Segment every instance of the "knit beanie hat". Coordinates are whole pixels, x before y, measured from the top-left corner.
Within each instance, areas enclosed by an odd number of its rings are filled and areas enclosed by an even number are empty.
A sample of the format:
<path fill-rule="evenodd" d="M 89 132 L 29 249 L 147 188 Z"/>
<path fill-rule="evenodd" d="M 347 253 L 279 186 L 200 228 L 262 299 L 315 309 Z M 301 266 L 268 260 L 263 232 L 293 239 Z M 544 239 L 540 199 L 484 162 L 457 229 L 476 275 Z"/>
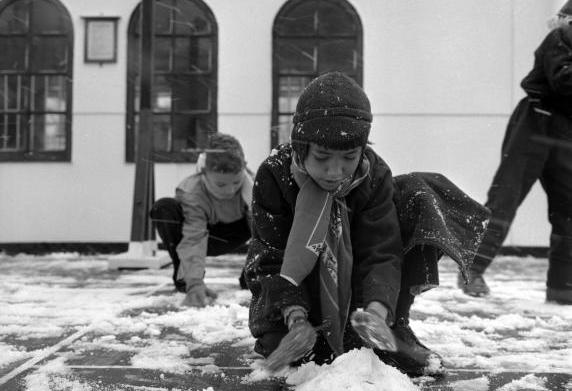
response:
<path fill-rule="evenodd" d="M 305 156 L 306 146 L 311 142 L 330 149 L 343 150 L 351 149 L 360 146 L 366 146 L 371 126 L 372 116 L 369 99 L 361 87 L 352 79 L 340 72 L 330 72 L 317 77 L 309 83 L 300 96 L 293 119 L 293 128 L 291 134 L 291 142 L 293 150 L 301 156 Z"/>
<path fill-rule="evenodd" d="M 572 0 L 568 0 L 560 10 L 558 13 L 559 15 L 568 16 L 572 16 Z"/>

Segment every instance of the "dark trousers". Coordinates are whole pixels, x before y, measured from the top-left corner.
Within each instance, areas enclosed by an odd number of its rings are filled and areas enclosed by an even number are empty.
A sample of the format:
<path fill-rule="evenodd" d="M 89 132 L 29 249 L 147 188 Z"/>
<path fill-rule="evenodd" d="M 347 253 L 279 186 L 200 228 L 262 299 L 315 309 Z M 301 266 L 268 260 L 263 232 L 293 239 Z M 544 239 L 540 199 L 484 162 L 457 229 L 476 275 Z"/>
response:
<path fill-rule="evenodd" d="M 161 198 L 154 203 L 150 212 L 150 216 L 165 247 L 168 252 L 173 263 L 173 281 L 178 291 L 185 292 L 185 285 L 183 280 L 177 280 L 177 273 L 179 268 L 180 262 L 176 249 L 182 238 L 182 227 L 184 220 L 184 216 L 182 208 L 179 202 L 173 198 Z M 238 250 L 243 246 L 245 246 L 251 235 L 248 219 L 245 216 L 243 219 L 230 223 L 220 223 L 206 226 L 209 232 L 207 248 L 207 256 L 215 256 L 233 252 Z M 243 278 L 241 275 L 241 287 L 243 284 Z"/>
<path fill-rule="evenodd" d="M 547 280 L 547 287 L 558 289 L 572 289 L 572 119 L 556 114 L 549 116 L 536 112 L 533 107 L 527 100 L 523 100 L 517 107 L 510 119 L 503 145 L 503 156 L 488 193 L 487 207 L 491 210 L 492 216 L 486 233 L 472 267 L 474 272 L 481 273 L 488 267 L 504 242 L 517 210 L 535 182 L 539 179 L 548 199 L 548 218 L 552 228 L 550 240 L 549 265 Z"/>

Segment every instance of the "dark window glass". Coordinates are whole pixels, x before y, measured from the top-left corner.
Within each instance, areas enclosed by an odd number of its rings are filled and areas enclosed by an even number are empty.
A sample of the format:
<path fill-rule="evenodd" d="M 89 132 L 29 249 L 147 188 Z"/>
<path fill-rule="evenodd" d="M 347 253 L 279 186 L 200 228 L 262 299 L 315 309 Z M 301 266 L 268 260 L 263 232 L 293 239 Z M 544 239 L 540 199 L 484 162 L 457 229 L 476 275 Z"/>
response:
<path fill-rule="evenodd" d="M 280 73 L 294 74 L 299 73 L 313 74 L 317 71 L 318 49 L 312 40 L 305 41 L 284 39 L 276 43 L 277 51 L 275 59 L 278 60 Z"/>
<path fill-rule="evenodd" d="M 39 36 L 34 38 L 32 43 L 30 65 L 34 71 L 59 72 L 65 72 L 68 64 L 67 56 L 68 54 L 68 47 L 66 37 L 54 37 L 50 36 L 46 37 Z"/>
<path fill-rule="evenodd" d="M 18 37 L 0 36 L 0 59 L 0 69 L 2 72 L 11 71 L 15 71 L 26 72 L 26 63 L 28 44 L 26 38 Z"/>
<path fill-rule="evenodd" d="M 342 39 L 333 40 L 320 42 L 318 54 L 318 69 L 320 74 L 325 72 L 334 71 L 340 71 L 351 75 L 357 71 L 357 55 L 354 42 L 355 41 Z"/>
<path fill-rule="evenodd" d="M 362 29 L 359 17 L 351 5 L 345 0 L 290 0 L 281 9 L 275 19 L 273 30 L 273 93 L 271 146 L 288 141 L 290 133 L 292 116 L 299 96 L 309 81 L 321 74 L 330 71 L 341 71 L 352 77 L 360 84 L 362 83 Z"/>
<path fill-rule="evenodd" d="M 153 157 L 155 161 L 170 162 L 195 161 L 199 149 L 204 147 L 209 134 L 217 130 L 217 110 L 216 105 L 217 83 L 216 51 L 217 45 L 217 35 L 216 22 L 209 8 L 201 0 L 158 0 L 155 4 L 154 70 L 152 99 L 153 121 Z M 128 141 L 126 155 L 128 161 L 134 161 L 136 146 L 136 135 L 138 128 L 140 89 L 139 83 L 140 33 L 140 6 L 132 14 L 129 26 L 128 61 L 128 99 L 126 132 Z"/>
<path fill-rule="evenodd" d="M 13 0 L 0 3 L 0 84 L 0 161 L 41 161 L 52 160 L 69 161 L 71 154 L 70 146 L 71 120 L 70 100 L 71 100 L 73 33 L 71 20 L 67 11 L 58 0 Z"/>
<path fill-rule="evenodd" d="M 27 3 L 24 1 L 19 1 L 5 8 L 0 19 L 0 34 L 24 34 L 28 32 L 29 28 L 29 12 Z"/>

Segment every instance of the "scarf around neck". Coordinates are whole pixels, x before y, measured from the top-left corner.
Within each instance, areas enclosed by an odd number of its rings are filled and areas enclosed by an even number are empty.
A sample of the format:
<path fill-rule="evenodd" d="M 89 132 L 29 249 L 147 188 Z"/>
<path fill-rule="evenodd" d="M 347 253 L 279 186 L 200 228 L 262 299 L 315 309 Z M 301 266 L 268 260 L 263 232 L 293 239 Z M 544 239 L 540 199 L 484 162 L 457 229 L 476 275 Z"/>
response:
<path fill-rule="evenodd" d="M 343 332 L 347 322 L 351 296 L 351 279 L 353 260 L 349 218 L 345 198 L 350 192 L 365 180 L 369 173 L 370 165 L 365 155 L 354 176 L 340 185 L 335 191 L 329 192 L 323 189 L 310 177 L 301 164 L 297 162 L 297 156 L 293 153 L 291 172 L 300 189 L 297 196 L 293 223 L 289 235 L 280 272 L 282 277 L 297 286 L 309 275 L 319 260 L 320 297 L 322 320 L 326 329 L 325 336 L 332 350 L 338 355 L 343 354 Z"/>

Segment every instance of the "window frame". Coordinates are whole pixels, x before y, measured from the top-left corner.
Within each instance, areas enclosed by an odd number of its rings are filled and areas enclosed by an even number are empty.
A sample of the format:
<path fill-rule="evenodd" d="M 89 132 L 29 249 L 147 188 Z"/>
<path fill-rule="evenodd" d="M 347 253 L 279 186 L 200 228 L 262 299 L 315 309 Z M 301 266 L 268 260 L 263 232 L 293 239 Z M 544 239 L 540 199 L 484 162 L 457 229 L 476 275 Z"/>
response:
<path fill-rule="evenodd" d="M 154 162 L 173 163 L 196 162 L 201 149 L 201 145 L 206 145 L 209 135 L 216 132 L 218 128 L 218 26 L 215 16 L 207 4 L 200 0 L 175 0 L 191 3 L 203 12 L 211 26 L 211 31 L 207 33 L 192 34 L 193 38 L 210 37 L 211 46 L 210 57 L 210 67 L 209 71 L 185 72 L 172 69 L 168 72 L 157 70 L 154 63 L 153 80 L 153 86 L 154 92 L 157 85 L 157 76 L 180 75 L 178 76 L 193 77 L 198 76 L 200 80 L 207 81 L 209 86 L 214 85 L 208 89 L 210 98 L 209 110 L 177 111 L 172 103 L 169 111 L 161 111 L 153 110 L 153 119 L 168 115 L 171 128 L 171 135 L 176 134 L 175 124 L 177 120 L 177 115 L 186 115 L 193 116 L 193 120 L 206 118 L 205 122 L 212 125 L 210 129 L 206 129 L 205 133 L 198 135 L 197 148 L 181 151 L 155 151 L 153 142 L 152 149 L 152 158 Z M 141 3 L 139 3 L 131 14 L 127 31 L 128 36 L 127 43 L 127 67 L 126 122 L 125 130 L 126 134 L 125 153 L 125 161 L 132 164 L 135 160 L 136 136 L 136 118 L 139 113 L 135 106 L 135 100 L 137 88 L 136 77 L 137 71 L 133 69 L 137 64 L 134 59 L 138 59 L 137 47 L 134 43 L 139 40 L 135 24 L 141 16 Z M 169 39 L 173 46 L 176 38 L 189 37 L 189 35 L 173 33 L 154 32 L 154 51 L 156 46 L 157 38 Z M 170 60 L 174 65 L 174 56 Z M 171 99 L 173 95 L 171 90 Z"/>
<path fill-rule="evenodd" d="M 280 42 L 284 40 L 300 40 L 306 42 L 310 39 L 313 43 L 313 47 L 316 48 L 323 42 L 337 38 L 352 39 L 355 41 L 354 47 L 357 53 L 355 72 L 343 72 L 351 77 L 361 86 L 363 83 L 363 29 L 361 19 L 353 6 L 347 0 L 290 0 L 281 7 L 277 14 L 273 23 L 272 48 L 272 102 L 270 146 L 272 148 L 279 144 L 280 126 L 279 120 L 280 116 L 288 115 L 292 116 L 294 112 L 284 112 L 280 111 L 279 103 L 280 95 L 280 81 L 284 78 L 288 77 L 307 78 L 310 80 L 320 75 L 320 58 L 315 66 L 315 70 L 311 72 L 298 72 L 294 73 L 280 72 L 279 47 Z M 334 5 L 342 9 L 353 20 L 355 31 L 352 35 L 346 34 L 333 34 L 325 35 L 315 31 L 310 34 L 295 34 L 291 35 L 278 33 L 281 25 L 281 19 L 287 16 L 300 5 L 307 6 L 310 2 L 315 3 L 318 10 L 321 4 Z"/>
<path fill-rule="evenodd" d="M 64 33 L 42 32 L 38 33 L 33 31 L 33 23 L 31 19 L 26 33 L 14 34 L 0 34 L 5 37 L 24 37 L 26 41 L 26 51 L 27 63 L 24 71 L 0 70 L 0 84 L 4 83 L 4 75 L 18 75 L 27 82 L 20 85 L 18 96 L 22 95 L 22 90 L 31 89 L 32 80 L 44 76 L 60 76 L 65 78 L 65 110 L 32 110 L 33 95 L 31 94 L 24 98 L 26 103 L 21 110 L 14 112 L 22 123 L 31 123 L 32 115 L 52 114 L 64 116 L 65 149 L 56 151 L 31 150 L 31 145 L 33 137 L 33 130 L 30 125 L 24 129 L 25 133 L 23 138 L 24 150 L 0 150 L 0 162 L 71 162 L 72 132 L 73 73 L 74 45 L 74 28 L 72 19 L 66 7 L 58 0 L 42 0 L 55 8 L 64 22 Z M 66 71 L 48 70 L 37 71 L 31 69 L 31 60 L 34 37 L 60 37 L 66 39 Z M 7 0 L 0 3 L 0 15 L 17 2 L 26 0 Z M 32 17 L 32 13 L 28 8 L 28 16 Z M 31 7 L 34 2 L 30 2 L 26 7 Z"/>

